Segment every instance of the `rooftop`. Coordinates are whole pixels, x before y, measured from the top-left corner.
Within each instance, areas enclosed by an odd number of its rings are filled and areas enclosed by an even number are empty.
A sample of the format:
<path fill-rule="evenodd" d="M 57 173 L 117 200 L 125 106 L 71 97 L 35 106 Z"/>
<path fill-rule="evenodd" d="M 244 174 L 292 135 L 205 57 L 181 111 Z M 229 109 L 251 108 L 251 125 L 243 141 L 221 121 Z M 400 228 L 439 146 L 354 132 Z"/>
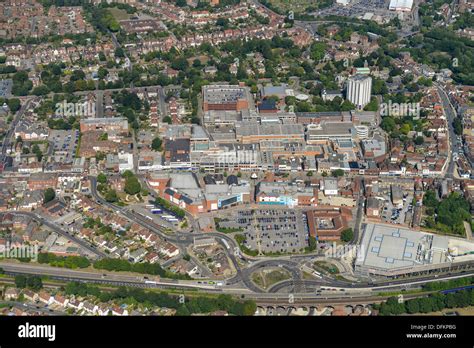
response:
<path fill-rule="evenodd" d="M 81 123 L 86 124 L 111 124 L 123 122 L 127 122 L 128 124 L 128 120 L 126 118 L 122 117 L 110 117 L 106 118 L 89 118 L 81 119 Z"/>
<path fill-rule="evenodd" d="M 355 136 L 356 132 L 352 122 L 326 122 L 322 121 L 320 125 L 312 125 L 308 127 L 308 135 L 311 137 L 320 137 L 327 138 L 335 136 Z"/>
<path fill-rule="evenodd" d="M 431 265 L 447 262 L 448 238 L 444 236 L 440 236 L 393 226 L 380 224 L 367 224 L 364 232 L 359 255 L 356 262 L 356 266 L 365 267 L 369 268 L 374 273 L 388 271 L 388 272 L 408 270 L 418 266 Z"/>
<path fill-rule="evenodd" d="M 254 135 L 267 136 L 275 135 L 273 136 L 294 135 L 303 135 L 304 129 L 302 125 L 298 124 L 266 124 L 258 125 L 246 123 L 239 123 L 236 128 L 236 134 L 239 136 L 250 136 Z"/>
<path fill-rule="evenodd" d="M 203 95 L 204 101 L 212 104 L 231 103 L 238 101 L 240 99 L 246 99 L 246 92 L 245 87 L 241 87 L 237 85 L 211 85 L 203 87 Z"/>

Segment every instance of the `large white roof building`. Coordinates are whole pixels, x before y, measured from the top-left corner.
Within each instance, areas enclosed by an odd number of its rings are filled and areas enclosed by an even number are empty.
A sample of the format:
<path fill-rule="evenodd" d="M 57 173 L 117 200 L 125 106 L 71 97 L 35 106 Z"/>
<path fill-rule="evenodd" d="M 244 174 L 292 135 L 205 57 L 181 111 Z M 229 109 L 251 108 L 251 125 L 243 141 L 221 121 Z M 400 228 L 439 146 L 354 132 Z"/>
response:
<path fill-rule="evenodd" d="M 389 10 L 399 11 L 403 11 L 410 12 L 413 6 L 413 0 L 392 0 L 390 1 Z"/>

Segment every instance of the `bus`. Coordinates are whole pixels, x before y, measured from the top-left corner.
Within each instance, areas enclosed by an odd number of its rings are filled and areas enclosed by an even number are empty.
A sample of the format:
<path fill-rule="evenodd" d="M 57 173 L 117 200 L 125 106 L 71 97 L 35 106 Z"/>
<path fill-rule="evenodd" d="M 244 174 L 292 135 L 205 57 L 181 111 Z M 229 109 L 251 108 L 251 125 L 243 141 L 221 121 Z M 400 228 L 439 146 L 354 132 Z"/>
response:
<path fill-rule="evenodd" d="M 227 249 L 230 249 L 230 247 L 226 240 L 222 238 L 221 239 L 223 243 Z"/>
<path fill-rule="evenodd" d="M 155 208 L 155 205 L 149 204 L 145 206 L 146 208 L 150 209 Z"/>
<path fill-rule="evenodd" d="M 152 209 L 150 210 L 152 214 L 158 214 L 162 213 L 162 210 L 157 208 Z"/>

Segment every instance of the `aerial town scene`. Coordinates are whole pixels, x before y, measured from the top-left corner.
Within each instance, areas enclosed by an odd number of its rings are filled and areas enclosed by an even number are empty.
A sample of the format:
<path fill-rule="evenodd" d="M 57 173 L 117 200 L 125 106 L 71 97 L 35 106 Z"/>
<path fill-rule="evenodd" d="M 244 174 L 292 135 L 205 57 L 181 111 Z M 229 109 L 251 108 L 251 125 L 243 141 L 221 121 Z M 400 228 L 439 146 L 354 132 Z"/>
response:
<path fill-rule="evenodd" d="M 474 1 L 463 0 L 1 0 L 0 5 L 0 316 L 472 316 L 474 313 Z"/>

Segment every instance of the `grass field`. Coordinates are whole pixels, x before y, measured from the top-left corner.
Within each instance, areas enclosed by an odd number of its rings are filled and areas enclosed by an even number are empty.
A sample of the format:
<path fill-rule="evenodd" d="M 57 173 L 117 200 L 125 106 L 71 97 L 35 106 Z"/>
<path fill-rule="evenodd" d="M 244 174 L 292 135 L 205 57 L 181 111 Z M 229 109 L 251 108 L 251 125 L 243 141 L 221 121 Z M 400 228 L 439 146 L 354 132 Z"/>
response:
<path fill-rule="evenodd" d="M 285 270 L 266 269 L 261 271 L 255 272 L 252 275 L 252 280 L 255 284 L 263 289 L 266 289 L 277 283 L 281 281 L 286 280 L 291 278 L 289 273 Z"/>
<path fill-rule="evenodd" d="M 338 274 L 339 272 L 338 268 L 335 266 L 329 263 L 322 261 L 316 261 L 313 266 L 317 271 L 321 271 L 324 273 L 334 274 Z"/>
<path fill-rule="evenodd" d="M 123 20 L 127 20 L 129 19 L 131 15 L 130 15 L 124 10 L 112 7 L 113 8 L 109 8 L 109 10 L 114 17 L 117 21 Z"/>

